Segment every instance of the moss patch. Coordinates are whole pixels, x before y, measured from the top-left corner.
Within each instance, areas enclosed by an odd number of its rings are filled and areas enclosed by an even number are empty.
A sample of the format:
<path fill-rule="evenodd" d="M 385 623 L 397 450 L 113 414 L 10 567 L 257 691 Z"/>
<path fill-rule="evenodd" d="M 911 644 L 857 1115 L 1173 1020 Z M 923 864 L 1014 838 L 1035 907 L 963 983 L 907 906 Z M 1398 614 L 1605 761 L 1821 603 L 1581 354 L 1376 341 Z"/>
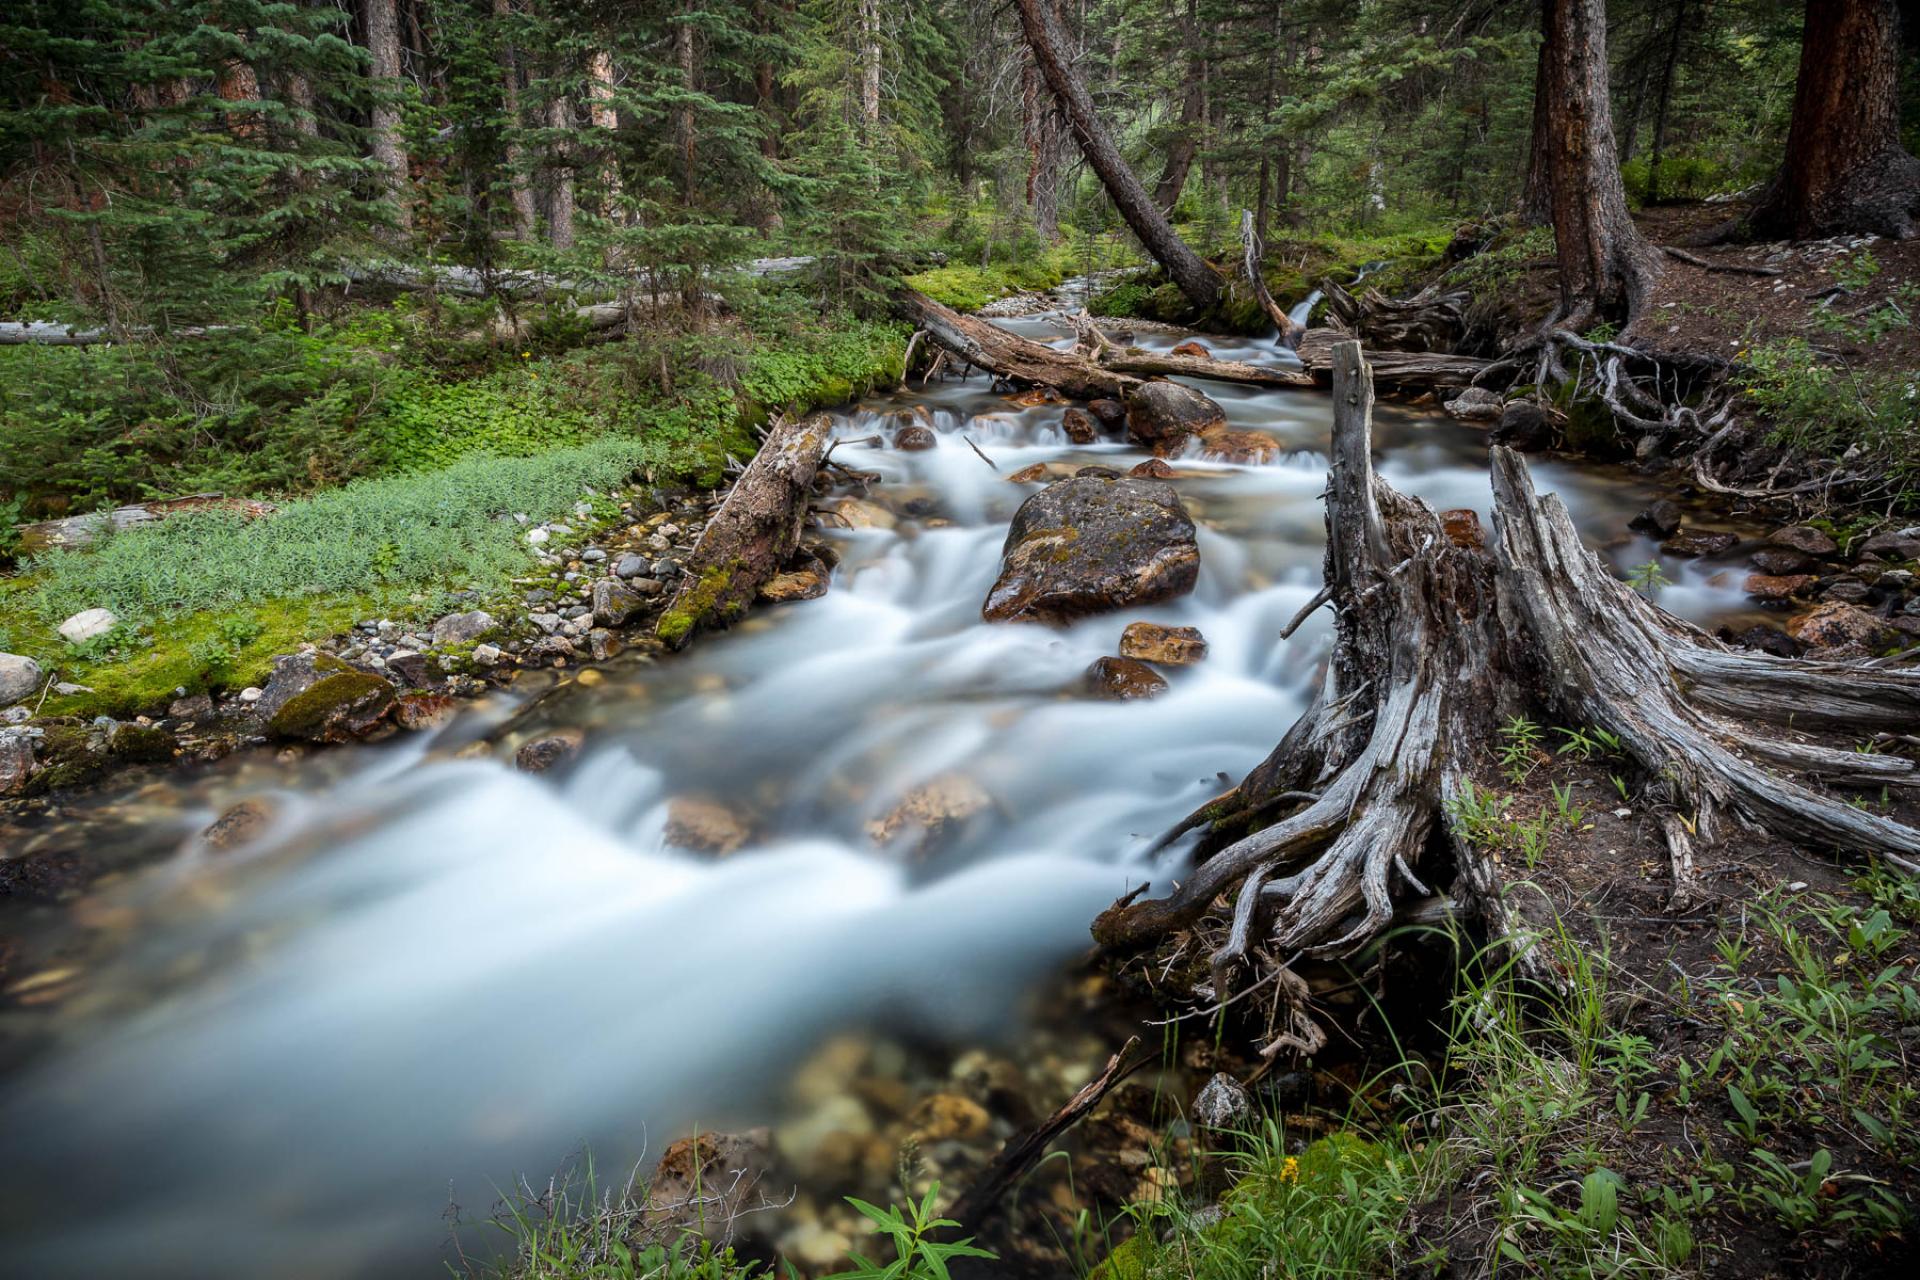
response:
<path fill-rule="evenodd" d="M 717 622 L 724 624 L 738 614 L 743 606 L 727 602 L 728 589 L 742 562 L 735 560 L 704 570 L 695 584 L 663 612 L 656 626 L 656 637 L 672 648 L 681 648 L 699 627 Z"/>

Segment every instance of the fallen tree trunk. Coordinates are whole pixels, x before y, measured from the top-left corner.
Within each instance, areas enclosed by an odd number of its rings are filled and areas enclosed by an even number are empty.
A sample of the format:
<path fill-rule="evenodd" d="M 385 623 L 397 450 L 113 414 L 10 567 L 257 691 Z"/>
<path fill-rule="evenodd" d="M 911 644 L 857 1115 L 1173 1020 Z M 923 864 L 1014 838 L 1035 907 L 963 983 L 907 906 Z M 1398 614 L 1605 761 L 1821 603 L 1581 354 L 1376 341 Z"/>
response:
<path fill-rule="evenodd" d="M 656 636 L 672 648 L 683 648 L 699 631 L 726 627 L 744 615 L 766 583 L 779 574 L 799 547 L 815 476 L 829 447 L 833 424 L 826 414 L 816 414 L 798 421 L 778 420 L 699 537 L 677 589 L 656 624 Z"/>
<path fill-rule="evenodd" d="M 1504 883 L 1497 857 L 1448 828 L 1448 806 L 1469 798 L 1501 723 L 1523 711 L 1609 732 L 1666 793 L 1663 824 L 1682 897 L 1694 839 L 1711 839 L 1722 816 L 1815 846 L 1882 858 L 1908 869 L 1920 862 L 1920 832 L 1825 792 L 1824 787 L 1915 787 L 1920 771 L 1906 757 L 1863 754 L 1813 736 L 1913 724 L 1920 716 L 1920 674 L 1734 653 L 1642 599 L 1586 550 L 1557 496 L 1538 497 L 1520 454 L 1493 449 L 1495 546 L 1455 546 L 1430 507 L 1389 487 L 1372 469 L 1372 376 L 1355 341 L 1330 349 L 1335 412 L 1327 503 L 1326 590 L 1314 601 L 1334 606 L 1334 647 L 1321 691 L 1273 752 L 1234 789 L 1193 813 L 1168 839 L 1201 831 L 1197 865 L 1166 898 L 1115 903 L 1094 925 L 1095 938 L 1110 950 L 1152 946 L 1218 912 L 1231 915 L 1223 936 L 1210 937 L 1214 999 L 1226 1000 L 1241 965 L 1256 956 L 1283 1012 L 1263 1053 L 1310 1052 L 1324 1041 L 1292 965 L 1301 955 L 1351 955 L 1378 939 L 1395 918 L 1394 894 L 1428 896 L 1424 879 L 1449 862 L 1457 869 L 1452 893 L 1515 951 L 1521 971 L 1548 983 L 1556 977 Z"/>
<path fill-rule="evenodd" d="M 1245 272 L 1250 287 L 1255 297 L 1277 328 L 1280 342 L 1291 350 L 1297 348 L 1306 331 L 1304 326 L 1294 321 L 1285 309 L 1281 308 L 1273 298 L 1265 282 L 1261 266 L 1263 250 L 1253 212 L 1243 209 L 1241 229 Z"/>
<path fill-rule="evenodd" d="M 1051 386 L 1076 399 L 1118 398 L 1141 379 L 1104 368 L 1088 359 L 1017 336 L 984 320 L 960 314 L 915 291 L 903 289 L 896 296 L 896 304 L 902 315 L 940 346 L 962 361 L 1003 377 L 1034 384 Z"/>
<path fill-rule="evenodd" d="M 1247 385 L 1281 388 L 1313 388 L 1324 384 L 1305 369 L 1273 368 L 1200 356 L 1175 355 L 1132 348 L 1125 348 L 1100 356 L 1101 367 L 1117 372 L 1141 376 L 1175 376 L 1205 378 Z"/>
<path fill-rule="evenodd" d="M 1491 362 L 1479 358 L 1440 353 L 1373 350 L 1368 357 L 1373 382 L 1398 390 L 1468 386 Z M 1352 340 L 1351 335 L 1332 329 L 1316 328 L 1307 331 L 1297 350 L 1300 360 L 1318 385 L 1330 385 L 1335 381 L 1334 353 L 1341 344 Z"/>

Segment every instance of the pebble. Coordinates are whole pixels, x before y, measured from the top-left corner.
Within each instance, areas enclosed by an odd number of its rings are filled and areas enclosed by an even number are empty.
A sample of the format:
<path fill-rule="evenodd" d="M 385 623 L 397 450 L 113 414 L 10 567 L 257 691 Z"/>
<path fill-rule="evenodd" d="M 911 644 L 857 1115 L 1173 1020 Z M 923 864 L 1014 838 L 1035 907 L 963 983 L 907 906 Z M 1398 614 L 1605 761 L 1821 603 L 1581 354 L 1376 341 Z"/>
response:
<path fill-rule="evenodd" d="M 471 655 L 473 662 L 477 665 L 484 667 L 492 667 L 496 665 L 503 659 L 504 655 L 501 649 L 495 645 L 483 643 L 475 647 Z"/>
<path fill-rule="evenodd" d="M 527 532 L 526 539 L 530 544 L 538 545 L 546 543 L 550 539 L 551 535 L 547 529 L 537 527 Z"/>
<path fill-rule="evenodd" d="M 581 559 L 587 562 L 600 562 L 607 560 L 607 552 L 599 548 L 589 548 L 582 552 Z"/>
<path fill-rule="evenodd" d="M 243 704 L 251 704 L 257 702 L 263 694 L 263 689 L 253 686 L 249 686 L 242 689 L 237 696 Z"/>
<path fill-rule="evenodd" d="M 646 574 L 650 563 L 643 557 L 630 552 L 622 554 L 616 562 L 613 570 L 616 576 L 623 578 L 638 578 Z"/>

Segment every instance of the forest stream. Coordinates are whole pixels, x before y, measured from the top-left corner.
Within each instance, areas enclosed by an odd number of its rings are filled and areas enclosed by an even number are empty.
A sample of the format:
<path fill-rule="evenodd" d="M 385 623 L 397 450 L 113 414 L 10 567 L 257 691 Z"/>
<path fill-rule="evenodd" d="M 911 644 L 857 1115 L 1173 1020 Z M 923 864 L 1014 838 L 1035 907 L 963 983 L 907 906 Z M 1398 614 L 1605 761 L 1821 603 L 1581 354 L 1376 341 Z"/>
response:
<path fill-rule="evenodd" d="M 474 1219 L 520 1176 L 537 1182 L 584 1150 L 611 1181 L 688 1130 L 770 1126 L 800 1193 L 759 1227 L 775 1240 L 847 1193 L 884 1197 L 897 1118 L 986 1058 L 1015 1062 L 1042 1116 L 1097 1070 L 1118 1043 L 1077 1015 L 1021 1013 L 1089 946 L 1089 920 L 1133 885 L 1169 874 L 1144 852 L 1175 821 L 1257 762 L 1302 709 L 1328 642 L 1324 612 L 1284 644 L 1275 636 L 1320 586 L 1330 404 L 1324 393 L 1206 385 L 1236 427 L 1276 437 L 1283 451 L 1265 466 L 1175 458 L 1175 486 L 1200 527 L 1200 582 L 1182 600 L 1056 628 L 981 621 L 1009 520 L 1033 487 L 1008 478 L 1034 462 L 1128 468 L 1148 456 L 1130 443 L 1068 444 L 1058 404 L 1020 407 L 976 376 L 876 398 L 838 415 L 836 462 L 883 477 L 867 496 L 893 525 L 831 532 L 842 558 L 823 599 L 770 607 L 668 661 L 628 655 L 601 666 L 589 696 L 554 699 L 542 715 L 587 732 L 580 758 L 540 778 L 454 752 L 514 709 L 509 694 L 475 706 L 436 733 L 283 761 L 264 749 L 193 775 L 138 779 L 72 802 L 41 840 L 76 842 L 116 868 L 77 903 L 15 913 L 21 973 L 72 969 L 65 998 L 5 1013 L 0 1211 L 20 1275 L 294 1275 L 429 1275 L 446 1247 L 449 1198 Z M 1390 402 L 1376 412 L 1384 478 L 1438 508 L 1491 507 L 1482 428 Z M 1627 471 L 1539 458 L 1533 473 L 1623 573 L 1657 555 L 1626 523 L 1659 493 Z M 1102 701 L 1085 692 L 1084 673 L 1138 619 L 1198 628 L 1209 652 L 1150 701 Z M 1661 606 L 1710 627 L 1747 611 L 1738 548 L 1719 561 L 1667 559 Z M 967 797 L 968 818 L 915 857 L 871 833 L 910 790 L 932 781 Z M 748 835 L 744 848 L 718 860 L 667 845 L 667 806 L 674 796 L 717 800 Z M 260 840 L 212 853 L 195 835 L 237 799 L 270 794 L 280 815 Z M 1206 339 L 1220 358 L 1285 361 L 1269 339 Z M 990 1153 L 1018 1119 L 999 1112 L 955 1136 Z M 902 423 L 934 427 L 938 447 L 906 453 L 886 443 Z M 1001 323 L 1064 347 L 1071 336 L 1043 314 Z M 822 1156 L 838 1133 L 866 1143 L 851 1160 Z M 1163 350 L 1178 339 L 1144 331 L 1134 341 Z"/>

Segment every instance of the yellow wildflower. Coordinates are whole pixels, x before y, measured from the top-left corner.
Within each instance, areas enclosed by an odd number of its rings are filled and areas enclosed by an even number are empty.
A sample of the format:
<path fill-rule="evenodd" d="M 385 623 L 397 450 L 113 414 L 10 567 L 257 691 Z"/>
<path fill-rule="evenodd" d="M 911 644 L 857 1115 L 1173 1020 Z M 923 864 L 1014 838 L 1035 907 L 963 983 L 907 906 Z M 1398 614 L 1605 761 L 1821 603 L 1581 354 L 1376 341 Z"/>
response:
<path fill-rule="evenodd" d="M 1299 1160 L 1295 1157 L 1289 1156 L 1284 1161 L 1279 1174 L 1280 1180 L 1284 1183 L 1298 1183 L 1300 1176 Z"/>

